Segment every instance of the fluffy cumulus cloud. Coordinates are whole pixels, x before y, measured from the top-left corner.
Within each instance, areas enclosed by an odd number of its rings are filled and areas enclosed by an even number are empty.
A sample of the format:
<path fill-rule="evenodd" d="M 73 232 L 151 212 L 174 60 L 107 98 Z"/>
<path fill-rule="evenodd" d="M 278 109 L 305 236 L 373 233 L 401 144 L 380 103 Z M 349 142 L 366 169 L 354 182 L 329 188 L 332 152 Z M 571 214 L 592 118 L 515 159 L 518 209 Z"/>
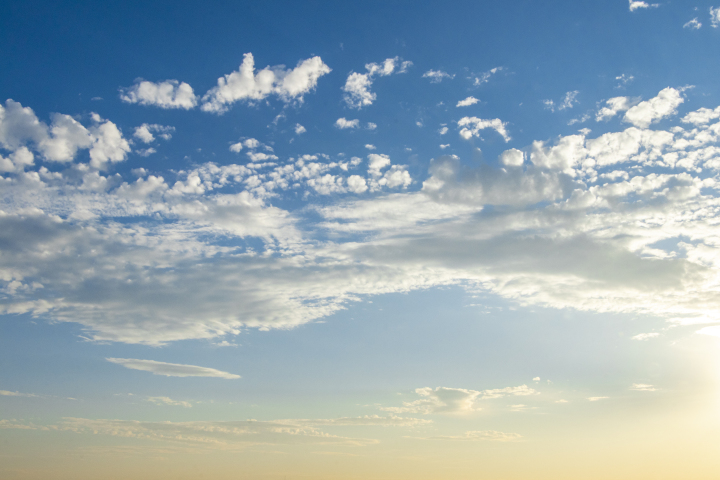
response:
<path fill-rule="evenodd" d="M 51 116 L 52 122 L 49 126 L 38 119 L 32 109 L 8 99 L 4 107 L 0 105 L 0 145 L 5 149 L 16 153 L 15 170 L 20 169 L 22 165 L 29 166 L 33 164 L 29 147 L 34 148 L 46 161 L 65 163 L 73 161 L 80 150 L 88 150 L 91 165 L 95 168 L 106 168 L 107 164 L 124 161 L 131 149 L 129 144 L 116 124 L 95 114 L 91 114 L 91 125 L 87 128 L 71 116 L 56 113 Z"/>
<path fill-rule="evenodd" d="M 358 128 L 360 124 L 358 119 L 349 120 L 343 117 L 336 119 L 335 126 L 340 129 L 351 129 Z"/>
<path fill-rule="evenodd" d="M 713 28 L 717 28 L 720 24 L 720 7 L 711 7 L 710 6 L 709 11 L 711 22 L 711 24 Z"/>
<path fill-rule="evenodd" d="M 355 108 L 360 108 L 371 105 L 376 99 L 377 95 L 370 90 L 374 81 L 377 77 L 388 76 L 394 73 L 405 73 L 412 64 L 410 61 L 403 61 L 398 57 L 386 59 L 383 63 L 370 63 L 365 65 L 366 73 L 351 72 L 347 79 L 343 88 L 344 94 L 344 98 L 348 106 Z"/>
<path fill-rule="evenodd" d="M 675 114 L 678 106 L 684 102 L 683 92 L 686 88 L 678 89 L 668 87 L 659 92 L 657 96 L 646 101 L 642 101 L 638 98 L 622 97 L 617 97 L 607 100 L 604 107 L 599 110 L 596 115 L 596 121 L 605 121 L 611 119 L 620 112 L 625 112 L 623 121 L 645 129 L 651 124 Z"/>
<path fill-rule="evenodd" d="M 241 376 L 210 368 L 191 365 L 168 363 L 149 360 L 118 358 L 106 358 L 110 362 L 118 364 L 130 369 L 150 372 L 155 375 L 179 377 L 211 377 L 227 379 L 237 379 Z"/>
<path fill-rule="evenodd" d="M 254 57 L 251 53 L 246 53 L 238 70 L 219 78 L 217 82 L 217 86 L 207 92 L 202 98 L 201 110 L 221 114 L 227 111 L 233 103 L 240 101 L 252 102 L 262 100 L 270 95 L 274 95 L 286 102 L 303 100 L 304 95 L 315 89 L 320 77 L 332 71 L 318 56 L 300 61 L 294 69 L 286 69 L 284 65 L 264 68 L 256 73 Z"/>
<path fill-rule="evenodd" d="M 478 103 L 479 101 L 478 99 L 472 96 L 469 96 L 463 100 L 459 101 L 456 106 L 457 107 L 461 107 L 470 106 Z"/>
<path fill-rule="evenodd" d="M 143 80 L 137 80 L 133 86 L 120 89 L 120 97 L 123 102 L 155 106 L 166 109 L 191 109 L 196 106 L 198 100 L 192 88 L 189 84 L 175 80 L 168 80 L 156 83 Z"/>

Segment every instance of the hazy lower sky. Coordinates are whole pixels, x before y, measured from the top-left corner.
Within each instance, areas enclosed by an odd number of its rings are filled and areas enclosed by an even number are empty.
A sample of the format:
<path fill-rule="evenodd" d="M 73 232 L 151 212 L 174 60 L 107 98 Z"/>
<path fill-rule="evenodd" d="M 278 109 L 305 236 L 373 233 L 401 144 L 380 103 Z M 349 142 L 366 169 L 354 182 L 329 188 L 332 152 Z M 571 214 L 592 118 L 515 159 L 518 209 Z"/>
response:
<path fill-rule="evenodd" d="M 0 475 L 3 479 L 232 480 L 716 479 L 720 466 L 720 1 L 480 1 L 46 2 L 27 0 L 0 4 Z"/>

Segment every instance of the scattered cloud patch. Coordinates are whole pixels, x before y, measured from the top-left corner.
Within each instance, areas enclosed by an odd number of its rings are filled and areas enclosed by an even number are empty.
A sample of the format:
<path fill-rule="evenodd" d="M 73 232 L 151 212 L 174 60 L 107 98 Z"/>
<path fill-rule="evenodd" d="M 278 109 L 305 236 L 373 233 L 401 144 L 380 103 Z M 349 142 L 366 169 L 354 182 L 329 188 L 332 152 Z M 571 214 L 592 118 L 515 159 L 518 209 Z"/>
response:
<path fill-rule="evenodd" d="M 164 140 L 170 140 L 172 137 L 172 132 L 174 132 L 175 128 L 170 126 L 165 126 L 157 124 L 149 124 L 145 123 L 140 126 L 135 128 L 133 136 L 142 142 L 148 144 L 154 142 L 156 138 L 153 134 L 154 133 Z"/>
<path fill-rule="evenodd" d="M 485 83 L 489 82 L 490 78 L 494 75 L 500 71 L 504 70 L 504 67 L 495 67 L 490 70 L 485 72 L 478 76 L 474 78 L 473 83 L 474 86 L 479 86 Z"/>
<path fill-rule="evenodd" d="M 398 57 L 386 59 L 382 64 L 370 63 L 365 65 L 367 73 L 363 73 L 351 72 L 347 79 L 343 88 L 344 94 L 344 99 L 351 108 L 360 108 L 371 105 L 377 98 L 376 93 L 369 91 L 376 77 L 387 76 L 393 74 L 405 73 L 412 62 L 408 61 L 403 61 Z"/>
<path fill-rule="evenodd" d="M 443 436 L 423 437 L 419 437 L 420 439 L 429 440 L 439 440 L 462 441 L 489 441 L 508 442 L 520 440 L 523 436 L 516 433 L 508 433 L 497 431 L 488 430 L 484 431 L 467 431 L 464 435 L 456 436 Z"/>
<path fill-rule="evenodd" d="M 629 2 L 629 11 L 634 11 L 640 9 L 655 8 L 659 7 L 659 4 L 648 4 L 648 3 L 644 1 L 634 0 L 628 0 Z"/>
<path fill-rule="evenodd" d="M 552 112 L 565 110 L 573 107 L 577 102 L 576 98 L 580 91 L 568 91 L 562 100 L 558 103 L 550 99 L 544 100 L 545 108 L 551 110 Z"/>
<path fill-rule="evenodd" d="M 446 72 L 439 70 L 434 70 L 430 69 L 421 76 L 424 78 L 429 78 L 431 83 L 440 83 L 444 78 L 450 79 L 454 79 L 455 75 L 451 75 Z"/>
<path fill-rule="evenodd" d="M 617 84 L 616 88 L 620 88 L 626 86 L 626 85 L 634 80 L 634 76 L 632 75 L 621 74 L 621 75 L 615 77 L 615 80 L 619 81 L 618 86 Z"/>
<path fill-rule="evenodd" d="M 370 144 L 366 144 L 365 147 L 366 149 L 371 150 L 376 150 L 376 147 L 374 145 Z"/>
<path fill-rule="evenodd" d="M 115 358 L 107 358 L 108 361 L 125 367 L 131 369 L 150 372 L 156 375 L 180 377 L 211 377 L 227 379 L 237 379 L 242 377 L 237 375 L 210 368 L 191 365 L 169 363 L 150 360 Z"/>
<path fill-rule="evenodd" d="M 299 135 L 306 132 L 307 131 L 306 128 L 298 123 L 295 124 L 294 130 L 297 135 Z"/>
<path fill-rule="evenodd" d="M 479 101 L 478 99 L 472 96 L 468 96 L 466 99 L 462 100 L 457 103 L 456 107 L 461 107 L 470 106 L 478 103 Z"/>
<path fill-rule="evenodd" d="M 709 10 L 710 17 L 711 21 L 711 25 L 713 28 L 717 28 L 720 24 L 720 7 L 710 7 Z"/>
<path fill-rule="evenodd" d="M 184 109 L 188 110 L 194 108 L 197 104 L 198 100 L 192 88 L 189 84 L 175 80 L 168 80 L 161 82 L 155 83 L 143 80 L 137 80 L 133 86 L 120 89 L 120 96 L 121 100 L 127 103 L 136 103 L 141 105 L 154 106 L 166 109 Z"/>
<path fill-rule="evenodd" d="M 650 339 L 659 337 L 661 335 L 660 334 L 656 332 L 653 332 L 649 333 L 641 333 L 636 335 L 631 338 L 634 340 L 641 341 L 645 341 Z"/>
<path fill-rule="evenodd" d="M 683 28 L 693 29 L 697 30 L 701 28 L 703 24 L 699 21 L 697 17 L 696 17 L 691 20 L 687 22 L 683 25 Z"/>
<path fill-rule="evenodd" d="M 602 400 L 610 398 L 606 396 L 595 396 L 593 397 L 588 397 L 587 400 L 593 402 L 601 401 Z"/>

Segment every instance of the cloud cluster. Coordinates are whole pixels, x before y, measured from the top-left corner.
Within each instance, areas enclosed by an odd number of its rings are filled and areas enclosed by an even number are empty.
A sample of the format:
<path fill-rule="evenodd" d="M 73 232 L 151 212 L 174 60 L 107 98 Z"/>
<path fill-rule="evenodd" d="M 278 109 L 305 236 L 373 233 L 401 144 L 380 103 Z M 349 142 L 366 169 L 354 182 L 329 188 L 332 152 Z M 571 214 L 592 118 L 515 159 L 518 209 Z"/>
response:
<path fill-rule="evenodd" d="M 175 80 L 167 80 L 156 83 L 140 79 L 138 79 L 133 86 L 120 89 L 120 97 L 123 102 L 155 106 L 166 109 L 192 109 L 197 105 L 198 100 L 192 88 L 189 84 Z"/>
<path fill-rule="evenodd" d="M 403 403 L 403 407 L 382 407 L 383 410 L 395 413 L 448 414 L 468 414 L 482 409 L 476 404 L 480 400 L 494 399 L 509 396 L 524 396 L 538 394 L 535 390 L 524 385 L 516 387 L 510 387 L 480 391 L 457 388 L 439 387 L 434 389 L 429 387 L 419 388 L 414 391 L 421 399 Z"/>
<path fill-rule="evenodd" d="M 440 70 L 434 70 L 430 69 L 421 76 L 424 78 L 429 78 L 431 83 L 440 83 L 444 78 L 452 79 L 456 76 L 454 74 L 452 75 Z"/>
<path fill-rule="evenodd" d="M 232 104 L 239 101 L 259 101 L 270 95 L 275 95 L 285 102 L 294 100 L 302 101 L 304 95 L 315 88 L 320 77 L 330 72 L 330 68 L 317 56 L 299 62 L 294 69 L 285 69 L 284 65 L 267 67 L 255 73 L 254 56 L 250 53 L 246 53 L 239 69 L 218 79 L 217 86 L 207 92 L 202 98 L 201 110 L 221 114 L 227 111 Z"/>
<path fill-rule="evenodd" d="M 369 89 L 377 77 L 388 76 L 394 73 L 396 74 L 405 73 L 412 64 L 410 61 L 403 61 L 398 57 L 394 58 L 389 58 L 380 64 L 376 63 L 370 63 L 365 65 L 367 73 L 363 73 L 351 72 L 347 79 L 343 89 L 345 102 L 352 108 L 360 108 L 371 105 L 376 100 L 377 95 Z"/>

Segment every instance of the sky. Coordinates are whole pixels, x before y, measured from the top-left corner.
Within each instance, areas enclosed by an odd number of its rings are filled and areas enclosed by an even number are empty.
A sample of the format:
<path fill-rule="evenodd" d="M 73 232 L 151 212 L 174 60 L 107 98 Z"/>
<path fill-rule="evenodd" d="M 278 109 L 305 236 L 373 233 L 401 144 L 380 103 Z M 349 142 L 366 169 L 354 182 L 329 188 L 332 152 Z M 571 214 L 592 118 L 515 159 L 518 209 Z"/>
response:
<path fill-rule="evenodd" d="M 25 0 L 0 3 L 0 475 L 4 479 L 461 479 L 714 479 L 720 469 L 720 76 L 720 1 L 456 1 L 74 2 Z"/>

